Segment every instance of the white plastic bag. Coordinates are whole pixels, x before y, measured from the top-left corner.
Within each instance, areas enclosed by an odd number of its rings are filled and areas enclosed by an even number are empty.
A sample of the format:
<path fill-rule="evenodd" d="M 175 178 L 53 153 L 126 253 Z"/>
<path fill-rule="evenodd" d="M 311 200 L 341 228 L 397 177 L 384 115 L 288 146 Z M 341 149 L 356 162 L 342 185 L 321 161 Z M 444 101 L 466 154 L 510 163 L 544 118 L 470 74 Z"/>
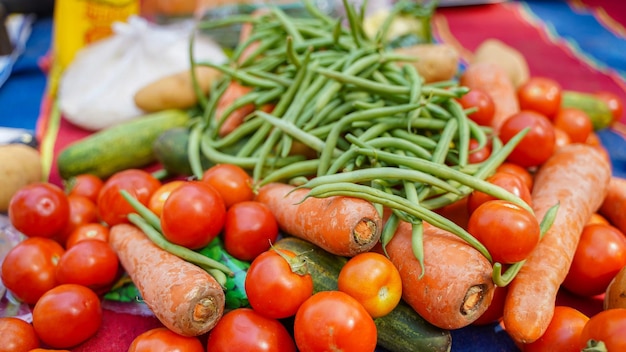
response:
<path fill-rule="evenodd" d="M 74 60 L 64 72 L 59 83 L 59 106 L 65 119 L 75 125 L 87 130 L 96 131 L 142 115 L 142 111 L 136 107 L 133 98 L 136 91 L 147 84 L 160 78 L 190 68 L 189 47 L 190 35 L 193 29 L 193 22 L 186 21 L 168 25 L 158 25 L 150 23 L 139 17 L 130 17 L 127 23 L 114 23 L 112 36 L 89 45 L 78 52 Z M 223 50 L 209 38 L 196 35 L 194 45 L 194 60 L 221 63 L 227 60 Z"/>

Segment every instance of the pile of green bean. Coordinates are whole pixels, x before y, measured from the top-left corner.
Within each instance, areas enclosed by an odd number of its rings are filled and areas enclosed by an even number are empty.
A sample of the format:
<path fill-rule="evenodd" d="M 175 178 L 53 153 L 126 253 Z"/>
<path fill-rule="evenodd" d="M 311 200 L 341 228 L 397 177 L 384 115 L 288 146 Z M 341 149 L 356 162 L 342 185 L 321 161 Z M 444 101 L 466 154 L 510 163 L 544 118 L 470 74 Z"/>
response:
<path fill-rule="evenodd" d="M 423 261 L 422 220 L 451 232 L 467 241 L 491 260 L 486 248 L 462 228 L 433 211 L 454 202 L 477 190 L 508 200 L 532 212 L 528 205 L 513 194 L 485 181 L 506 158 L 525 132 L 504 145 L 490 129 L 474 123 L 457 101 L 468 90 L 454 81 L 425 84 L 414 66 L 408 63 L 416 58 L 402 56 L 389 49 L 384 39 L 395 14 L 415 10 L 415 2 L 399 2 L 374 38 L 367 37 L 363 28 L 364 8 L 359 11 L 344 0 L 347 19 L 335 19 L 321 13 L 308 1 L 304 2 L 311 16 L 304 18 L 291 18 L 278 8 L 270 8 L 262 16 L 245 15 L 199 24 L 200 29 L 248 22 L 253 24 L 252 35 L 236 47 L 230 62 L 220 65 L 204 62 L 193 63 L 217 68 L 224 73 L 223 79 L 215 83 L 208 98 L 199 93 L 203 110 L 192 129 L 189 146 L 190 161 L 196 177 L 202 176 L 201 155 L 216 163 L 230 163 L 249 169 L 258 187 L 271 182 L 289 182 L 311 189 L 310 197 L 351 196 L 370 200 L 382 213 L 383 206 L 393 212 L 381 233 L 382 245 L 388 243 L 400 219 L 412 223 L 414 230 L 414 252 L 418 260 Z M 218 100 L 232 81 L 254 88 L 219 116 L 215 116 Z M 224 137 L 218 135 L 221 122 L 234 110 L 251 103 L 259 108 L 232 132 Z M 492 147 L 491 157 L 480 163 L 469 163 L 469 143 L 472 138 L 477 140 L 480 148 L 490 143 Z M 317 157 L 292 152 L 293 143 L 305 144 Z M 260 110 L 267 103 L 275 106 L 270 113 Z"/>

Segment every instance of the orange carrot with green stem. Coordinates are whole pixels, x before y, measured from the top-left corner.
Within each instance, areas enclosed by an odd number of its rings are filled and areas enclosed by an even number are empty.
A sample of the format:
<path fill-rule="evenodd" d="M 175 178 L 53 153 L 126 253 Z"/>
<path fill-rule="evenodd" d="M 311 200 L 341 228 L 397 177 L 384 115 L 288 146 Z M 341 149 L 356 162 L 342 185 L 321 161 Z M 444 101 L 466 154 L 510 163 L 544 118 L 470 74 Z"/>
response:
<path fill-rule="evenodd" d="M 583 144 L 571 144 L 560 149 L 547 162 L 542 165 L 535 176 L 532 196 L 533 208 L 538 219 L 542 218 L 554 205 L 559 204 L 559 208 L 553 223 L 510 284 L 505 302 L 504 315 L 504 325 L 510 336 L 518 343 L 530 343 L 541 337 L 547 328 L 553 316 L 557 293 L 567 274 L 580 238 L 581 231 L 591 216 L 600 206 L 606 195 L 611 175 L 611 168 L 606 158 L 594 148 Z"/>

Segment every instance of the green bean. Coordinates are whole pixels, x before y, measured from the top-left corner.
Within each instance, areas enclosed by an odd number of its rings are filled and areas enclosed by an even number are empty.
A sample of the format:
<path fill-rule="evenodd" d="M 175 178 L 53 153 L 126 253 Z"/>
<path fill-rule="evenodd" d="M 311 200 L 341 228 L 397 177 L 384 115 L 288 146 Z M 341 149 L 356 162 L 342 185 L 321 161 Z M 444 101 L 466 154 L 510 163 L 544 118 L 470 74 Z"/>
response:
<path fill-rule="evenodd" d="M 265 70 L 261 70 L 254 68 L 250 68 L 245 71 L 252 76 L 255 76 L 261 79 L 274 82 L 276 83 L 275 87 L 289 87 L 296 83 L 289 77 L 284 76 L 286 75 L 281 75 L 272 73 Z"/>
<path fill-rule="evenodd" d="M 224 137 L 217 139 L 209 139 L 208 143 L 210 143 L 213 147 L 218 149 L 233 145 L 238 143 L 241 139 L 260 128 L 260 126 L 264 123 L 262 119 L 258 118 L 252 118 L 246 120 L 235 129 Z"/>
<path fill-rule="evenodd" d="M 468 161 L 469 146 L 470 132 L 470 128 L 467 116 L 463 112 L 461 105 L 455 100 L 451 99 L 446 104 L 448 108 L 452 113 L 458 123 L 458 146 L 456 149 L 459 154 L 459 160 L 458 164 L 461 166 L 467 165 Z"/>
<path fill-rule="evenodd" d="M 251 156 L 258 147 L 267 137 L 271 130 L 272 126 L 268 124 L 263 123 L 252 135 L 245 144 L 240 148 L 236 154 L 237 157 L 247 157 Z M 262 120 L 259 116 L 257 118 Z"/>
<path fill-rule="evenodd" d="M 278 83 L 270 80 L 260 78 L 250 74 L 245 71 L 236 69 L 225 65 L 216 64 L 211 62 L 201 62 L 200 64 L 211 67 L 215 68 L 221 71 L 225 74 L 237 80 L 242 82 L 243 85 L 260 87 L 263 88 L 274 88 L 280 85 Z"/>
<path fill-rule="evenodd" d="M 267 184 L 284 180 L 288 180 L 294 178 L 298 176 L 305 176 L 310 175 L 316 171 L 318 162 L 316 159 L 310 159 L 295 162 L 275 170 L 265 175 L 256 185 L 260 187 Z"/>
<path fill-rule="evenodd" d="M 433 152 L 431 162 L 439 164 L 443 164 L 445 160 L 447 154 L 450 148 L 458 129 L 458 124 L 457 120 L 449 120 L 446 125 L 444 129 L 438 142 L 437 146 Z"/>
<path fill-rule="evenodd" d="M 403 139 L 409 141 L 414 144 L 422 147 L 426 149 L 435 149 L 437 145 L 436 141 L 424 136 L 416 134 L 411 133 L 403 129 L 395 128 L 391 130 L 392 136 Z"/>
<path fill-rule="evenodd" d="M 298 68 L 302 67 L 302 63 L 299 58 L 293 46 L 293 41 L 292 37 L 287 37 L 286 49 L 288 61 Z"/>
<path fill-rule="evenodd" d="M 374 93 L 384 95 L 390 95 L 394 94 L 401 95 L 410 93 L 410 88 L 403 86 L 399 86 L 379 83 L 353 75 L 327 69 L 323 68 L 318 68 L 316 71 L 321 74 L 331 78 L 342 84 L 349 84 L 354 85 L 361 89 Z"/>
<path fill-rule="evenodd" d="M 200 141 L 204 131 L 204 124 L 197 124 L 191 129 L 190 133 L 187 148 L 187 152 L 190 166 L 193 174 L 196 179 L 201 179 L 204 171 L 201 160 L 200 155 Z"/>
<path fill-rule="evenodd" d="M 279 41 L 281 37 L 268 36 L 264 32 L 260 31 L 250 36 L 243 45 L 238 46 L 237 51 L 233 55 L 232 61 L 239 62 L 238 66 L 241 68 L 250 66 L 253 62 L 258 61 L 262 54 L 270 48 L 275 46 Z M 250 47 L 253 43 L 257 44 L 251 52 L 246 52 L 245 49 Z M 242 58 L 241 55 L 245 53 L 246 57 Z"/>
<path fill-rule="evenodd" d="M 218 131 L 228 118 L 234 111 L 239 109 L 247 105 L 252 104 L 257 100 L 260 94 L 259 92 L 255 92 L 253 91 L 242 96 L 238 98 L 230 104 L 225 107 L 220 116 L 215 116 L 217 123 L 214 127 L 215 130 Z"/>
<path fill-rule="evenodd" d="M 399 149 L 408 152 L 414 156 L 421 158 L 430 160 L 433 156 L 429 151 L 422 147 L 407 140 L 395 138 L 396 137 L 377 137 L 372 139 L 371 139 L 366 142 L 369 146 L 377 149 L 386 148 Z M 346 137 L 347 140 L 351 141 L 352 136 L 348 135 Z"/>
<path fill-rule="evenodd" d="M 286 32 L 287 32 L 288 36 L 292 37 L 295 43 L 299 43 L 304 40 L 299 32 L 294 25 L 291 19 L 278 7 L 271 7 L 270 9 L 272 14 L 275 16 L 282 25 Z"/>
<path fill-rule="evenodd" d="M 131 206 L 135 212 L 136 212 L 152 227 L 159 232 L 162 233 L 162 230 L 159 216 L 155 214 L 152 210 L 139 201 L 136 197 L 132 196 L 127 190 L 121 188 L 120 194 Z"/>
<path fill-rule="evenodd" d="M 203 139 L 200 144 L 200 148 L 204 156 L 209 160 L 216 164 L 220 163 L 237 165 L 245 169 L 252 169 L 258 163 L 259 159 L 255 157 L 240 157 L 221 152 L 213 147 Z M 304 156 L 290 156 L 283 158 L 269 158 L 270 162 L 274 162 L 278 166 L 283 166 L 295 162 L 303 160 Z"/>
<path fill-rule="evenodd" d="M 393 237 L 398 227 L 400 222 L 400 218 L 396 213 L 396 211 L 392 211 L 389 217 L 385 223 L 381 232 L 380 242 L 384 253 L 387 255 L 386 247 Z"/>

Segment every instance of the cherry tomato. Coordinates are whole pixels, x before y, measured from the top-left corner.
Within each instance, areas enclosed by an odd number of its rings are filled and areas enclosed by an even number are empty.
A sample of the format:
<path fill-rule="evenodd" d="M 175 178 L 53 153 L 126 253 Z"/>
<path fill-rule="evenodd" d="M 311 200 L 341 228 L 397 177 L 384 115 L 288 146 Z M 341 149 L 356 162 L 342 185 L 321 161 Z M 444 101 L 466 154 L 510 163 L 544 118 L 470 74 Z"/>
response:
<path fill-rule="evenodd" d="M 501 320 L 503 316 L 504 310 L 505 300 L 508 290 L 508 286 L 501 287 L 497 286 L 495 288 L 493 297 L 486 311 L 477 319 L 471 324 L 476 326 L 491 324 Z"/>
<path fill-rule="evenodd" d="M 198 337 L 192 336 L 182 336 L 164 327 L 157 327 L 144 332 L 137 336 L 132 342 L 127 352 L 205 352 L 204 348 Z"/>
<path fill-rule="evenodd" d="M 77 243 L 87 239 L 98 240 L 108 242 L 109 234 L 110 229 L 102 224 L 94 222 L 80 225 L 71 233 L 67 240 L 65 246 L 67 250 Z"/>
<path fill-rule="evenodd" d="M 595 93 L 596 97 L 604 101 L 608 106 L 613 116 L 613 121 L 619 121 L 622 116 L 624 108 L 624 103 L 622 99 L 616 94 L 608 91 L 600 91 Z"/>
<path fill-rule="evenodd" d="M 58 263 L 65 251 L 62 246 L 55 241 L 51 239 L 39 237 L 34 237 L 25 239 L 8 252 L 2 264 L 2 282 L 16 297 L 29 304 L 35 304 L 43 294 L 57 285 L 55 274 Z"/>
<path fill-rule="evenodd" d="M 187 181 L 179 180 L 174 180 L 161 185 L 152 195 L 148 203 L 148 208 L 158 216 L 162 214 L 163 205 L 173 190 L 184 184 Z"/>
<path fill-rule="evenodd" d="M 90 239 L 78 242 L 66 251 L 61 258 L 57 266 L 56 277 L 59 284 L 65 284 L 70 283 L 83 285 L 88 287 L 97 292 L 111 285 L 117 277 L 119 264 L 118 257 L 109 244 L 100 240 Z"/>
<path fill-rule="evenodd" d="M 479 149 L 477 149 L 479 146 L 479 142 L 474 139 L 470 139 L 469 146 L 469 150 L 468 161 L 471 163 L 479 163 L 484 161 L 490 157 L 491 153 L 491 145 L 486 145 Z"/>
<path fill-rule="evenodd" d="M 244 169 L 236 165 L 230 164 L 218 164 L 211 167 L 205 171 L 202 177 L 202 181 L 210 184 L 221 194 L 227 208 L 238 202 L 254 199 L 254 194 L 252 188 L 252 178 Z"/>
<path fill-rule="evenodd" d="M 528 211 L 512 203 L 502 200 L 491 200 L 480 205 L 470 216 L 468 223 L 468 232 L 485 245 L 495 262 L 511 264 L 525 259 L 536 246 L 539 241 L 540 235 L 539 223 L 534 215 Z"/>
<path fill-rule="evenodd" d="M 301 304 L 313 294 L 313 282 L 311 276 L 306 270 L 305 258 L 296 255 L 290 251 L 278 249 L 272 249 L 262 253 L 253 260 L 247 272 L 245 280 L 245 288 L 249 303 L 256 312 L 269 318 L 280 319 L 294 316 Z"/>
<path fill-rule="evenodd" d="M 554 127 L 550 121 L 543 115 L 532 111 L 524 110 L 509 117 L 502 125 L 500 129 L 500 137 L 505 144 L 513 138 L 513 137 L 526 128 L 530 128 L 530 130 L 522 139 L 510 154 L 508 160 L 526 168 L 540 165 L 546 161 L 554 152 L 555 148 L 555 138 Z"/>
<path fill-rule="evenodd" d="M 105 181 L 94 175 L 90 174 L 80 174 L 70 179 L 65 185 L 67 194 L 70 195 L 77 195 L 86 197 L 92 201 L 93 203 L 97 203 L 99 193 Z"/>
<path fill-rule="evenodd" d="M 226 216 L 226 207 L 220 194 L 208 183 L 197 181 L 190 181 L 172 191 L 164 204 L 161 219 L 163 234 L 170 242 L 192 249 L 198 249 L 206 246 L 222 231 Z"/>
<path fill-rule="evenodd" d="M 556 306 L 554 310 L 554 314 L 552 319 L 543 335 L 537 340 L 531 343 L 523 345 L 523 352 L 550 352 L 554 351 L 565 352 L 580 352 L 580 342 L 582 330 L 589 319 L 586 315 L 574 308 L 566 306 Z"/>
<path fill-rule="evenodd" d="M 574 108 L 561 108 L 559 110 L 554 118 L 553 123 L 556 127 L 564 131 L 569 136 L 572 143 L 585 143 L 593 129 L 593 125 L 588 115 L 582 110 Z"/>
<path fill-rule="evenodd" d="M 146 171 L 138 169 L 129 169 L 119 172 L 110 177 L 104 184 L 99 194 L 97 203 L 99 216 L 102 220 L 110 226 L 121 223 L 126 223 L 128 214 L 135 211 L 131 205 L 126 201 L 120 193 L 121 190 L 125 190 L 143 204 L 147 205 L 151 196 L 161 185 L 160 181 Z"/>
<path fill-rule="evenodd" d="M 338 289 L 343 292 L 347 293 L 361 303 L 368 312 L 374 318 L 385 316 L 394 309 L 400 301 L 402 294 L 402 284 L 400 275 L 397 269 L 394 265 L 388 258 L 381 254 L 373 252 L 364 252 L 350 258 L 342 268 L 338 277 Z"/>
<path fill-rule="evenodd" d="M 490 126 L 494 116 L 495 110 L 495 105 L 490 95 L 479 89 L 473 89 L 459 99 L 459 102 L 464 109 L 476 108 L 475 112 L 469 114 L 468 117 L 481 126 Z"/>
<path fill-rule="evenodd" d="M 69 221 L 70 210 L 67 196 L 60 187 L 50 183 L 39 182 L 27 185 L 18 190 L 13 196 L 9 204 L 8 214 L 12 224 L 17 230 L 30 237 L 45 237 L 50 238 L 61 232 Z"/>
<path fill-rule="evenodd" d="M 531 110 L 551 118 L 555 115 L 561 106 L 562 92 L 562 87 L 558 82 L 550 78 L 544 77 L 532 77 L 518 87 L 517 94 L 521 110 Z"/>
<path fill-rule="evenodd" d="M 73 284 L 64 284 L 51 289 L 42 296 L 35 306 L 32 313 L 34 329 L 43 343 L 55 348 L 68 348 L 80 344 L 95 334 L 101 326 L 102 318 L 102 310 L 99 297 L 91 290 L 85 286 Z"/>
<path fill-rule="evenodd" d="M 83 224 L 95 222 L 99 220 L 96 204 L 86 197 L 78 195 L 70 195 L 67 197 L 69 204 L 69 209 L 70 209 L 68 222 L 64 229 L 54 238 L 63 245 L 65 245 L 68 238 L 77 227 Z"/>
<path fill-rule="evenodd" d="M 270 248 L 271 243 L 275 241 L 278 236 L 279 230 L 277 220 L 269 208 L 265 204 L 255 201 L 243 201 L 234 204 L 227 210 L 223 234 L 225 250 L 239 260 L 250 261 Z"/>
<path fill-rule="evenodd" d="M 33 327 L 31 324 L 17 317 L 0 317 L 0 341 L 1 351 L 6 352 L 17 352 L 28 351 L 39 347 L 40 343 Z"/>
<path fill-rule="evenodd" d="M 515 174 L 504 172 L 497 172 L 486 179 L 486 181 L 502 188 L 517 196 L 530 205 L 532 205 L 531 193 L 524 181 L 520 177 Z M 497 198 L 480 191 L 475 190 L 468 196 L 467 205 L 469 214 L 473 213 L 476 208 L 487 201 L 497 199 Z"/>
<path fill-rule="evenodd" d="M 586 225 L 595 224 L 601 224 L 610 225 L 610 222 L 603 216 L 598 213 L 593 213 L 588 221 Z"/>
<path fill-rule="evenodd" d="M 626 236 L 618 229 L 610 225 L 596 224 L 592 224 L 584 227 L 568 273 L 563 283 L 564 287 L 571 292 L 581 296 L 591 296 L 603 293 L 606 289 L 611 280 L 619 271 L 622 267 L 626 266 Z"/>
<path fill-rule="evenodd" d="M 207 351 L 216 352 L 244 351 L 249 352 L 295 352 L 296 350 L 293 339 L 285 327 L 278 320 L 265 317 L 250 308 L 238 308 L 225 313 L 217 324 L 209 333 L 207 343 Z"/>
<path fill-rule="evenodd" d="M 509 162 L 505 162 L 498 166 L 495 172 L 503 172 L 513 174 L 519 176 L 524 182 L 528 188 L 531 192 L 533 187 L 534 182 L 534 178 L 532 174 L 527 169 L 520 166 L 516 164 Z"/>
<path fill-rule="evenodd" d="M 555 138 L 555 150 L 556 150 L 572 143 L 572 141 L 569 135 L 564 130 L 560 128 L 555 126 L 554 128 Z"/>
<path fill-rule="evenodd" d="M 626 351 L 626 308 L 615 308 L 602 311 L 591 317 L 584 327 L 581 333 L 581 348 L 586 346 L 590 340 L 599 341 L 603 342 L 607 351 Z"/>
<path fill-rule="evenodd" d="M 336 350 L 346 352 L 366 352 L 375 350 L 377 341 L 377 329 L 373 319 L 362 305 L 348 294 L 340 291 L 322 291 L 313 295 L 303 303 L 296 314 L 294 324 L 294 336 L 297 346 L 301 352 L 323 351 Z"/>

